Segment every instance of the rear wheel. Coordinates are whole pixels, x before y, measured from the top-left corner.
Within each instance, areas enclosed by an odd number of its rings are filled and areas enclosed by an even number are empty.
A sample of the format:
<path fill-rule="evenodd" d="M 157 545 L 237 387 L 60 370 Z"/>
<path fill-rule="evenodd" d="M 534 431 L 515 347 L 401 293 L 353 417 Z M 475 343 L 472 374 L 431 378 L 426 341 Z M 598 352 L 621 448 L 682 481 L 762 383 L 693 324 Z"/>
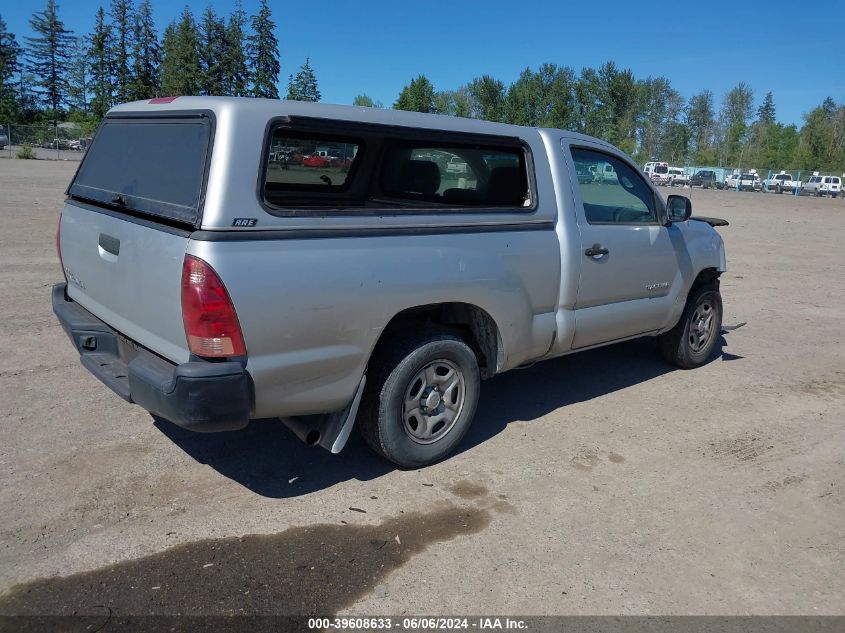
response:
<path fill-rule="evenodd" d="M 475 353 L 462 339 L 449 333 L 431 331 L 386 342 L 371 363 L 367 386 L 361 405 L 359 428 L 369 446 L 387 459 L 403 467 L 420 467 L 439 461 L 452 452 L 466 433 L 475 415 L 480 388 L 480 373 Z"/>
<path fill-rule="evenodd" d="M 665 360 L 681 368 L 690 369 L 704 365 L 710 358 L 721 331 L 722 315 L 722 300 L 716 282 L 699 286 L 691 292 L 681 318 L 674 328 L 658 336 L 659 347 Z"/>

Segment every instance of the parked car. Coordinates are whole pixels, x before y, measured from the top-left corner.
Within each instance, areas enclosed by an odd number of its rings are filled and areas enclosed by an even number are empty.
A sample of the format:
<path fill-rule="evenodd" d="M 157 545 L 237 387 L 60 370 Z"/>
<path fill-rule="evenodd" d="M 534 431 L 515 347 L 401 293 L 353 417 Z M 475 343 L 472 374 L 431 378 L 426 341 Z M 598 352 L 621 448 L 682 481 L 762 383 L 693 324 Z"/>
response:
<path fill-rule="evenodd" d="M 757 173 L 753 171 L 741 174 L 739 178 L 738 189 L 742 191 L 762 191 L 762 181 Z"/>
<path fill-rule="evenodd" d="M 784 171 L 782 171 L 763 182 L 768 191 L 774 191 L 781 194 L 785 191 L 789 192 L 793 191 L 796 187 L 800 187 L 801 183 L 795 180 L 792 175 Z"/>
<path fill-rule="evenodd" d="M 579 184 L 585 184 L 592 183 L 595 178 L 594 173 L 590 171 L 588 166 L 580 164 L 576 164 L 576 174 Z"/>
<path fill-rule="evenodd" d="M 180 97 L 118 105 L 107 114 L 70 184 L 58 225 L 57 248 L 65 279 L 52 289 L 53 310 L 88 369 L 122 398 L 189 430 L 214 431 L 241 429 L 255 418 L 278 418 L 306 443 L 339 452 L 356 425 L 373 450 L 403 467 L 421 467 L 443 458 L 456 448 L 475 417 L 481 380 L 530 363 L 637 337 L 655 336 L 665 360 L 688 369 L 708 362 L 719 339 L 723 311 L 718 279 L 726 269 L 724 243 L 713 226 L 725 222 L 691 218 L 691 200 L 674 195 L 665 200 L 631 160 L 607 142 L 575 133 L 415 113 L 263 99 Z M 347 176 L 304 182 L 298 170 L 268 170 L 269 152 L 291 138 L 334 140 L 354 162 Z M 464 189 L 442 189 L 446 169 L 434 161 L 410 158 L 425 148 L 459 155 L 473 172 Z M 615 177 L 599 188 L 579 182 L 584 168 Z"/>
<path fill-rule="evenodd" d="M 686 174 L 685 169 L 678 167 L 669 167 L 668 176 L 668 184 L 673 187 L 677 185 L 682 186 L 689 185 L 690 181 L 690 176 Z"/>
<path fill-rule="evenodd" d="M 746 172 L 739 174 L 734 173 L 728 176 L 725 181 L 724 189 L 728 190 L 751 191 L 760 191 L 762 188 L 762 182 L 759 176 L 756 172 Z"/>
<path fill-rule="evenodd" d="M 4 126 L 0 126 L 0 150 L 4 149 L 9 143 L 9 138 Z"/>
<path fill-rule="evenodd" d="M 605 164 L 593 165 L 594 181 L 602 183 L 618 183 L 618 176 L 612 163 L 606 163 Z"/>
<path fill-rule="evenodd" d="M 662 162 L 647 162 L 644 167 L 644 173 L 648 175 L 652 182 L 659 185 L 664 185 L 669 183 L 669 167 L 668 163 Z"/>
<path fill-rule="evenodd" d="M 803 186 L 800 191 L 818 196 L 830 196 L 835 198 L 842 190 L 840 177 L 836 176 L 821 176 L 815 171 L 813 175 Z"/>
<path fill-rule="evenodd" d="M 700 186 L 705 189 L 710 188 L 715 188 L 717 184 L 717 180 L 715 172 L 711 170 L 698 170 L 690 179 L 690 186 Z"/>
<path fill-rule="evenodd" d="M 45 149 L 61 150 L 65 150 L 70 148 L 69 142 L 63 139 L 53 139 L 53 140 L 42 143 L 41 147 Z"/>
<path fill-rule="evenodd" d="M 315 168 L 326 168 L 331 166 L 331 158 L 326 155 L 313 154 L 303 158 L 302 163 L 303 166 Z"/>

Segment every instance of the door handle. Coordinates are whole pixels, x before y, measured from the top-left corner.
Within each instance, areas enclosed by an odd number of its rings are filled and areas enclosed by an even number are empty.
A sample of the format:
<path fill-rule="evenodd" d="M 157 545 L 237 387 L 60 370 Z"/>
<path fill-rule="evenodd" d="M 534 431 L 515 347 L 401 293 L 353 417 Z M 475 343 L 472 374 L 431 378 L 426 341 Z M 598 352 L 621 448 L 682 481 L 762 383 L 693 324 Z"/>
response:
<path fill-rule="evenodd" d="M 609 254 L 609 249 L 596 245 L 592 247 L 585 250 L 585 255 L 589 257 L 595 257 L 597 258 Z"/>

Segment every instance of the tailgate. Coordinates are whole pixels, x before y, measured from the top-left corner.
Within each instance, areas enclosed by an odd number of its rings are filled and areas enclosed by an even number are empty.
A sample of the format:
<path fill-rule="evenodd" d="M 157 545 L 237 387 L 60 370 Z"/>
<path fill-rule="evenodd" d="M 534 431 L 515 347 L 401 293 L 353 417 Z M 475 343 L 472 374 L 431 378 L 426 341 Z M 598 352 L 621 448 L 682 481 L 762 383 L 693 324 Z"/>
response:
<path fill-rule="evenodd" d="M 75 201 L 68 201 L 64 207 L 61 219 L 60 244 L 63 264 L 68 282 L 67 295 L 126 337 L 176 363 L 188 362 L 189 357 L 181 310 L 181 278 L 183 261 L 189 238 L 187 232 L 154 223 L 127 219 Z"/>

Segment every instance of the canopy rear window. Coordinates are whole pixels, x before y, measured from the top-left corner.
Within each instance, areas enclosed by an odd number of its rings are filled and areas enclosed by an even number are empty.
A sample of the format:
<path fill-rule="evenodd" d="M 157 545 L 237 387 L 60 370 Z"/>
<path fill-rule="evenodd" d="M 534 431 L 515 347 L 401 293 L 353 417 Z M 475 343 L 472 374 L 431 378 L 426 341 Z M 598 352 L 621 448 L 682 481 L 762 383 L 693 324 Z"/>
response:
<path fill-rule="evenodd" d="M 163 117 L 107 118 L 100 128 L 68 192 L 72 196 L 195 225 L 198 217 L 211 134 L 211 120 L 206 116 L 196 115 L 176 118 Z"/>

